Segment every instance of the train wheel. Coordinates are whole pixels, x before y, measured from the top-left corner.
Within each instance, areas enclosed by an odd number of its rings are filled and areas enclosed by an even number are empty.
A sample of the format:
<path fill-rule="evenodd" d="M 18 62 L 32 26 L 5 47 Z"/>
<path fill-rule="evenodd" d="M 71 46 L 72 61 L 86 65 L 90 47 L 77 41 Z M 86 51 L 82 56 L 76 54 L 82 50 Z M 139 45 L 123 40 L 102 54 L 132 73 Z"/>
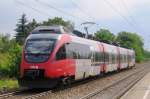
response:
<path fill-rule="evenodd" d="M 71 86 L 72 81 L 71 77 L 65 77 L 67 78 L 62 78 L 60 81 L 59 85 L 58 85 L 60 89 L 64 89 Z"/>
<path fill-rule="evenodd" d="M 72 81 L 70 77 L 66 79 L 66 83 L 68 87 L 69 86 L 70 88 Z"/>

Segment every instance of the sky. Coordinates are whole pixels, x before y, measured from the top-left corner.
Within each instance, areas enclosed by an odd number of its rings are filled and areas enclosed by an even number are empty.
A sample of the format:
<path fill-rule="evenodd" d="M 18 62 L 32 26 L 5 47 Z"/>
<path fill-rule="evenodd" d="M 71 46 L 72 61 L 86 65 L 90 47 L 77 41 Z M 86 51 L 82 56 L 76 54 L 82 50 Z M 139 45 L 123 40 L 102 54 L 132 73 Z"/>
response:
<path fill-rule="evenodd" d="M 34 18 L 39 22 L 41 22 L 48 19 L 48 18 L 61 17 L 66 20 L 67 20 L 71 21 L 75 23 L 75 28 L 84 32 L 83 25 L 80 24 L 87 21 L 90 22 L 95 22 L 96 24 L 90 27 L 89 31 L 91 34 L 97 31 L 98 29 L 103 28 L 109 29 L 112 33 L 116 34 L 122 31 L 126 31 L 130 32 L 137 33 L 144 39 L 144 45 L 145 49 L 150 50 L 150 43 L 149 45 L 150 39 L 149 40 L 150 34 L 150 4 L 150 0 L 0 0 L 0 33 L 3 34 L 9 34 L 13 37 L 15 35 L 15 31 L 14 30 L 16 27 L 17 21 L 24 12 L 27 16 L 28 21 L 30 21 Z"/>

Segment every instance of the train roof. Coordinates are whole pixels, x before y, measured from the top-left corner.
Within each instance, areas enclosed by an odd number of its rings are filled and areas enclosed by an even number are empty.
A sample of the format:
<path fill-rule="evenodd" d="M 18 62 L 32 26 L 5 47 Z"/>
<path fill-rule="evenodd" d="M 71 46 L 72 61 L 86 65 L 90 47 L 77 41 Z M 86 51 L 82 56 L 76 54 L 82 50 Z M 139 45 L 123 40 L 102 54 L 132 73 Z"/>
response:
<path fill-rule="evenodd" d="M 62 34 L 66 33 L 71 34 L 72 34 L 71 30 L 70 30 L 67 28 L 63 26 L 59 25 L 55 25 L 51 26 L 40 26 L 36 27 L 32 32 L 31 30 L 31 34 L 36 34 L 45 33 L 49 33 Z"/>
<path fill-rule="evenodd" d="M 29 39 L 40 39 L 38 38 L 42 39 L 49 38 L 57 39 L 58 38 L 60 34 L 55 34 L 43 33 L 45 34 L 40 33 L 38 34 L 31 34 L 26 38 Z"/>

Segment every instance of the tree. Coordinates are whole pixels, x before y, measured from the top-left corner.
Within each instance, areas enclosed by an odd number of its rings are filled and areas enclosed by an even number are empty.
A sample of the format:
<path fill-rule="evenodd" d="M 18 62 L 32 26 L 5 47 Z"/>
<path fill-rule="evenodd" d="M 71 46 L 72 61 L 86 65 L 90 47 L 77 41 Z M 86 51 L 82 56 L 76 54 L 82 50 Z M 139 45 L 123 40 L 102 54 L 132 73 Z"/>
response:
<path fill-rule="evenodd" d="M 150 51 L 146 50 L 145 49 L 144 53 L 146 60 L 150 59 Z"/>
<path fill-rule="evenodd" d="M 10 35 L 0 35 L 0 52 L 3 53 L 7 51 L 8 51 L 9 47 L 10 49 L 11 44 L 10 40 L 8 39 L 10 39 Z"/>
<path fill-rule="evenodd" d="M 106 29 L 101 29 L 95 33 L 95 37 L 97 40 L 104 41 L 114 41 L 115 39 L 115 35 L 108 30 Z"/>
<path fill-rule="evenodd" d="M 38 24 L 40 23 L 36 23 L 38 22 L 34 19 L 32 21 L 27 24 L 27 30 L 28 34 L 27 35 L 35 28 L 40 25 Z"/>
<path fill-rule="evenodd" d="M 68 28 L 73 30 L 74 26 L 74 24 L 69 21 L 66 21 L 59 17 L 56 17 L 52 19 L 48 19 L 47 21 L 43 21 L 41 25 L 47 25 L 45 26 L 56 25 L 60 25 L 68 27 Z"/>
<path fill-rule="evenodd" d="M 27 21 L 26 15 L 24 13 L 18 21 L 17 26 L 16 24 L 17 28 L 14 30 L 17 32 L 16 36 L 16 40 L 19 44 L 23 44 L 24 41 L 28 34 Z"/>
<path fill-rule="evenodd" d="M 144 51 L 143 44 L 144 46 L 143 40 L 139 35 L 135 33 L 127 32 L 123 31 L 125 32 L 120 32 L 117 37 L 116 41 L 118 41 L 122 47 L 133 49 L 135 50 L 136 56 L 136 61 L 138 62 L 142 62 L 140 61 L 144 60 Z"/>

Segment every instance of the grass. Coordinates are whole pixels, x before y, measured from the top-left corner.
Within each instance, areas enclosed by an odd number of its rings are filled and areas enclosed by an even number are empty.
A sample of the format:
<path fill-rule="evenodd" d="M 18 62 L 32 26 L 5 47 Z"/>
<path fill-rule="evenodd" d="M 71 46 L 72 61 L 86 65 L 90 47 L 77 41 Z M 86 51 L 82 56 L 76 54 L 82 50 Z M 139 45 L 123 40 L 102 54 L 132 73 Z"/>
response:
<path fill-rule="evenodd" d="M 16 79 L 0 79 L 0 89 L 1 91 L 4 87 L 8 89 L 8 90 L 11 89 L 15 89 L 19 88 L 19 87 L 18 83 Z"/>

